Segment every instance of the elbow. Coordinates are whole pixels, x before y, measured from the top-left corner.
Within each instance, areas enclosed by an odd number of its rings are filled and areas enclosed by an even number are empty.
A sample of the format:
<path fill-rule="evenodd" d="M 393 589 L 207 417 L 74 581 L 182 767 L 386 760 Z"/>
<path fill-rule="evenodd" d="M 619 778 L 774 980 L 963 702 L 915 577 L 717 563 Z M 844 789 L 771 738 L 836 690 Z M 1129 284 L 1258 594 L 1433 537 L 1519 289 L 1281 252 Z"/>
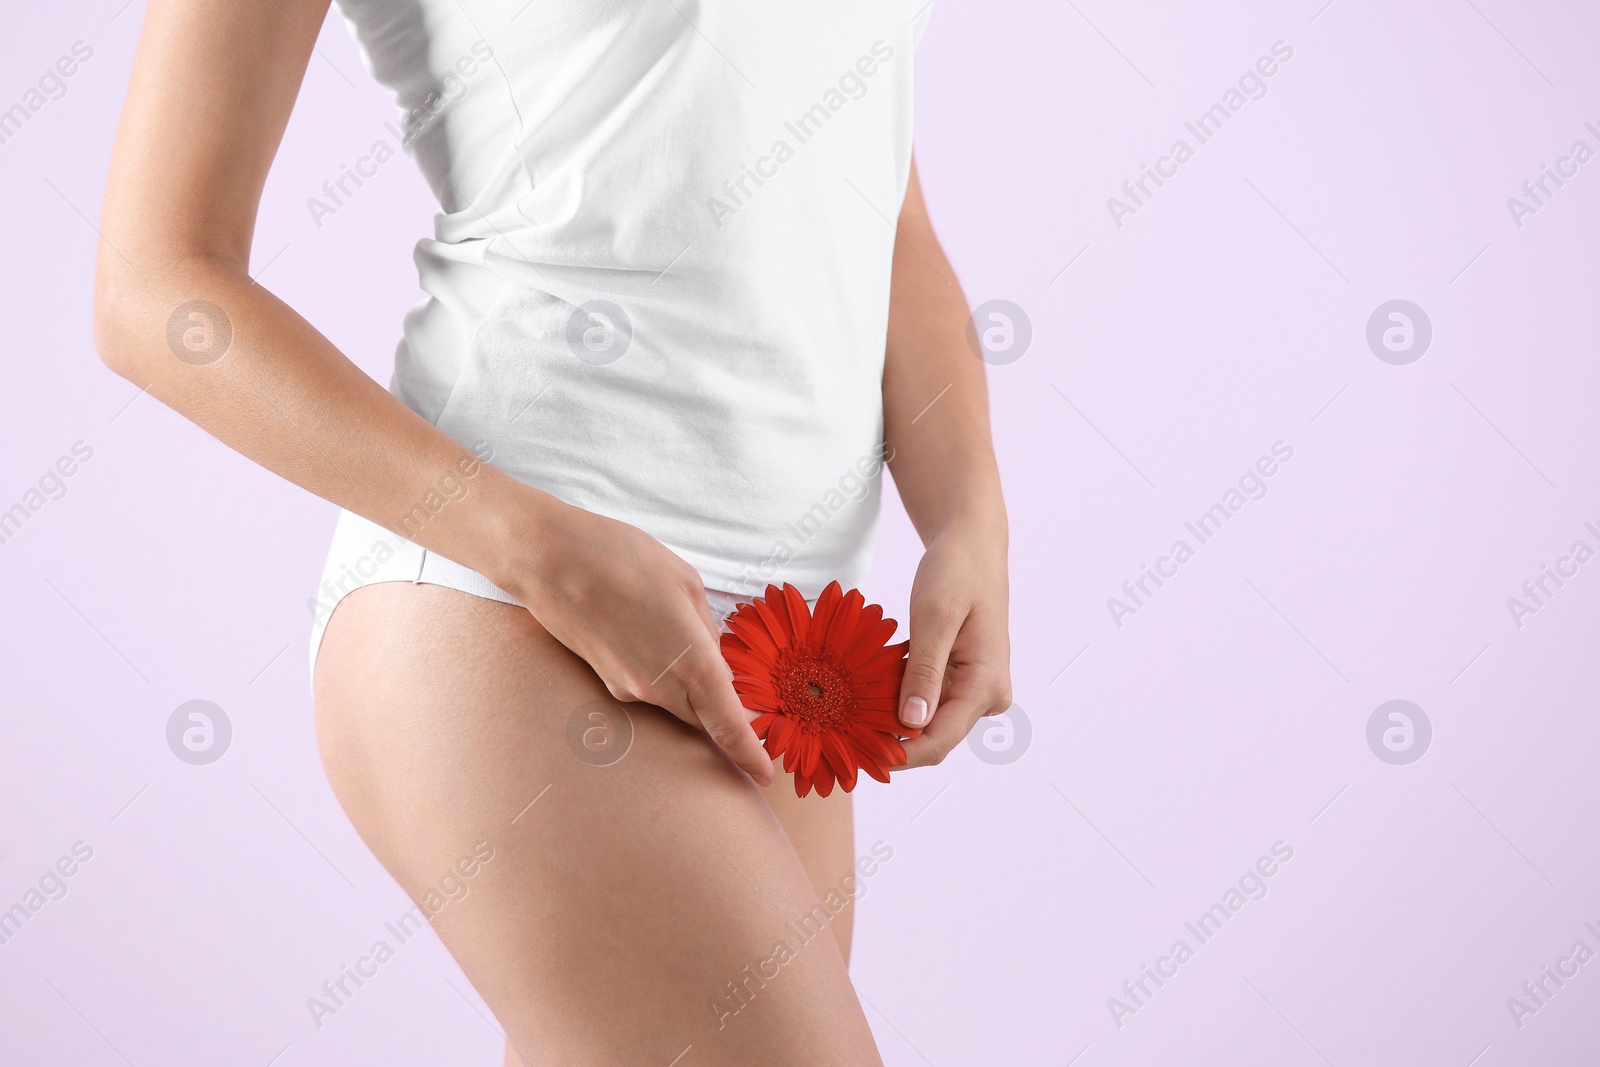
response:
<path fill-rule="evenodd" d="M 231 344 L 233 329 L 229 315 L 216 303 L 193 294 L 235 291 L 248 276 L 206 254 L 162 256 L 165 266 L 157 272 L 139 272 L 114 253 L 102 255 L 96 272 L 93 305 L 93 340 L 100 359 L 107 368 L 143 389 L 188 367 L 207 367 L 225 355 Z"/>
<path fill-rule="evenodd" d="M 116 374 L 137 384 L 148 384 L 135 380 L 149 376 L 140 369 L 144 361 L 139 358 L 138 330 L 135 324 L 142 316 L 136 289 L 119 276 L 119 271 L 109 268 L 102 262 L 96 273 L 92 318 L 93 342 L 102 364 Z"/>

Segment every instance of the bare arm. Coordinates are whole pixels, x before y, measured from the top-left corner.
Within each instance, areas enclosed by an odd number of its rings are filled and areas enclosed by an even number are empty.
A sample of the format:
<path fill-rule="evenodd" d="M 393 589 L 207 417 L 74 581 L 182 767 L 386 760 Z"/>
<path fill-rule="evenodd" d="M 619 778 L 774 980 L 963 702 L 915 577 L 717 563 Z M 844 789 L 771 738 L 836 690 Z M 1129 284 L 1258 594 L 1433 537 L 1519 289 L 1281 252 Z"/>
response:
<path fill-rule="evenodd" d="M 1007 554 L 1008 528 L 991 438 L 984 364 L 967 344 L 968 305 L 934 232 L 913 163 L 895 248 L 884 388 L 885 425 L 892 473 L 905 507 L 926 548 L 912 591 L 910 610 L 911 653 L 902 690 L 901 719 L 910 726 L 926 725 L 923 736 L 906 743 L 909 767 L 938 762 L 964 738 L 979 716 L 1001 712 L 1010 705 Z"/>
<path fill-rule="evenodd" d="M 708 730 L 736 762 L 764 783 L 773 773 L 729 682 L 714 640 L 714 629 L 693 570 L 639 530 L 570 507 L 489 467 L 377 385 L 289 307 L 251 280 L 247 270 L 257 206 L 330 0 L 150 0 L 105 195 L 96 281 L 95 337 L 105 364 L 253 460 L 319 495 L 484 574 L 520 599 L 551 633 L 590 663 L 618 698 L 649 700 Z M 449 475 L 471 481 L 468 496 L 418 525 L 403 519 Z"/>
<path fill-rule="evenodd" d="M 471 454 L 401 404 L 339 352 L 296 312 L 249 279 L 248 263 L 259 198 L 330 0 L 281 0 L 276 4 L 156 2 L 150 5 L 115 150 L 104 204 L 96 289 L 96 341 L 106 364 L 250 458 L 317 494 L 398 532 L 401 517 Z M 497 507 L 446 509 L 414 537 L 421 544 L 470 565 L 498 571 L 500 562 L 483 557 L 496 539 L 479 527 L 505 513 Z M 514 501 L 521 496 L 503 475 L 484 469 L 474 490 Z"/>

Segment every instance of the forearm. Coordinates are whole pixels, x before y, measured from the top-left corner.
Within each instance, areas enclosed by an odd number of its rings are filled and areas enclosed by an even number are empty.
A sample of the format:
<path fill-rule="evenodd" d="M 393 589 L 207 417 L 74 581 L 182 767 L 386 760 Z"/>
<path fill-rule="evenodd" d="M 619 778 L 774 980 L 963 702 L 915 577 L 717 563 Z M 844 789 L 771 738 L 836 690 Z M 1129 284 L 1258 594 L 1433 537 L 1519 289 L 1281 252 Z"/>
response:
<path fill-rule="evenodd" d="M 885 430 L 892 472 L 906 510 L 926 545 L 954 523 L 978 523 L 993 531 L 1003 543 L 1006 532 L 1005 512 L 991 436 L 984 365 L 970 350 L 966 335 L 969 312 L 965 298 L 927 217 L 916 175 L 913 170 L 894 253 L 886 362 L 883 382 Z"/>
<path fill-rule="evenodd" d="M 497 581 L 523 541 L 534 542 L 543 510 L 558 511 L 551 499 L 499 473 L 386 393 L 298 314 L 247 276 L 254 222 L 271 162 L 291 111 L 329 0 L 280 0 L 268 5 L 206 4 L 191 0 L 152 0 L 147 9 L 106 187 L 95 286 L 95 344 L 107 365 L 227 444 L 275 473 Z"/>
<path fill-rule="evenodd" d="M 141 254 L 137 235 L 124 243 L 139 266 L 123 260 L 117 251 L 103 247 L 96 294 L 96 342 L 106 364 L 231 447 L 270 470 L 421 545 L 494 578 L 509 572 L 512 553 L 533 550 L 542 510 L 556 502 L 496 470 L 409 409 L 359 369 L 298 314 L 248 277 L 242 267 L 207 256 Z M 221 310 L 198 319 L 174 318 L 175 309 L 200 299 Z"/>

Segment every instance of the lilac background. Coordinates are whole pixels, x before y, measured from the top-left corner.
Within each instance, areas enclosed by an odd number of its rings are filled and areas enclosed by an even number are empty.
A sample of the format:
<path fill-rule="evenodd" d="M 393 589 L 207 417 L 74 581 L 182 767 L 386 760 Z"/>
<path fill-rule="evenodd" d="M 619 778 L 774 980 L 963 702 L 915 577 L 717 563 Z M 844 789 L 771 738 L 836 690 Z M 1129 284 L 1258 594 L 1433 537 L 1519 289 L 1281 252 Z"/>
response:
<path fill-rule="evenodd" d="M 1590 563 L 1519 629 L 1505 602 L 1600 520 L 1594 244 L 1600 223 L 1600 161 L 1591 162 L 1519 229 L 1505 200 L 1600 122 L 1599 13 L 1579 3 L 1330 3 L 961 5 L 941 0 L 919 58 L 919 161 L 937 223 L 972 300 L 1011 299 L 1032 318 L 1032 349 L 989 375 L 1013 524 L 1015 692 L 1034 729 L 1022 759 L 992 767 L 963 748 L 942 766 L 859 791 L 861 847 L 881 837 L 896 850 L 862 901 L 854 973 L 888 1064 L 1564 1065 L 1585 1062 L 1600 1042 L 1600 961 L 1590 962 L 1519 1030 L 1505 1001 L 1600 923 L 1595 640 L 1600 633 L 1600 563 Z M 305 657 L 308 611 L 334 509 L 251 465 L 100 367 L 89 339 L 92 228 L 143 4 L 101 0 L 15 11 L 0 45 L 0 108 L 81 39 L 95 55 L 0 151 L 9 232 L 3 277 L 10 354 L 0 510 L 81 439 L 94 455 L 0 552 L 6 744 L 0 748 L 0 910 L 11 905 L 80 838 L 94 856 L 0 953 L 0 1061 L 10 1064 L 497 1064 L 500 1043 L 478 1000 L 432 936 L 411 942 L 347 1008 L 315 1030 L 304 1001 L 409 905 L 353 834 L 321 776 L 311 734 Z M 304 200 L 379 137 L 390 111 L 336 19 L 326 27 L 261 211 L 254 270 L 365 368 L 385 381 L 402 312 L 417 298 L 409 247 L 430 225 L 430 200 L 408 161 L 395 160 L 318 230 Z M 1115 626 L 1105 603 L 1280 438 L 1295 456 L 1138 614 Z M 1277 39 L 1295 55 L 1143 208 L 1116 227 L 1105 201 L 1159 155 Z M 1294 858 L 1119 1029 L 1106 1002 L 1159 955 L 1279 839 Z M 172 709 L 195 697 L 218 702 L 234 723 L 232 749 L 208 768 L 178 762 L 163 736 Z M 1434 324 L 1433 347 L 1409 367 L 1380 363 L 1363 338 L 1372 310 L 1397 296 L 1421 304 Z M 1388 766 L 1367 747 L 1367 717 L 1392 698 L 1415 700 L 1433 722 L 1432 748 L 1411 766 Z M 902 614 L 916 549 L 903 514 L 890 504 L 869 595 Z"/>

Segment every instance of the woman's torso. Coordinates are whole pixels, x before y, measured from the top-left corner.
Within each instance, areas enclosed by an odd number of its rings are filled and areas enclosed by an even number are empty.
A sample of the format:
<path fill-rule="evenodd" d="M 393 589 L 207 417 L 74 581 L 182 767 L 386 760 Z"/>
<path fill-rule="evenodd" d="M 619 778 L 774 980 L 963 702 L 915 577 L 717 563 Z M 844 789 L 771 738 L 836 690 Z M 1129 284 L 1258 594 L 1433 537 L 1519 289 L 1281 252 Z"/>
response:
<path fill-rule="evenodd" d="M 918 0 L 821 0 L 805 5 L 674 0 L 447 2 L 443 0 L 338 0 L 376 78 L 394 91 L 404 116 L 388 133 L 413 156 L 442 206 L 434 236 L 418 242 L 416 258 L 427 299 L 407 317 L 392 388 L 404 402 L 507 472 L 579 506 L 638 525 L 687 559 L 715 589 L 739 590 L 788 579 L 812 595 L 831 578 L 858 583 L 867 569 L 881 477 L 881 384 L 895 225 L 911 161 L 913 47 L 928 9 Z"/>

